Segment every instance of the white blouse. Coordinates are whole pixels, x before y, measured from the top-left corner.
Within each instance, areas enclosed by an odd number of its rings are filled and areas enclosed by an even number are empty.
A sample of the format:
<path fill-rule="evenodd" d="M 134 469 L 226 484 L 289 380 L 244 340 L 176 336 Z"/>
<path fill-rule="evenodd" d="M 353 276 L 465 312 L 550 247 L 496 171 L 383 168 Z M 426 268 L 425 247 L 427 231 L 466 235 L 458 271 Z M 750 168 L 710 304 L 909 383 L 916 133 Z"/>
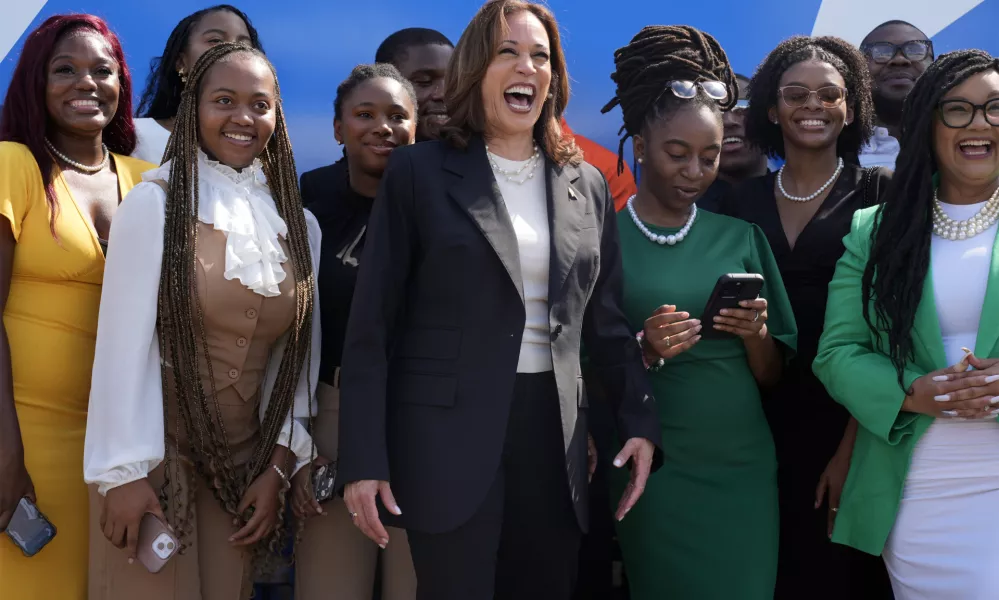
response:
<path fill-rule="evenodd" d="M 136 118 L 134 123 L 137 141 L 137 145 L 131 156 L 160 166 L 171 133 L 152 118 Z"/>
<path fill-rule="evenodd" d="M 110 489 L 144 478 L 163 461 L 165 447 L 160 348 L 156 328 L 157 304 L 164 238 L 166 192 L 152 180 L 169 180 L 169 163 L 144 174 L 144 181 L 130 191 L 113 218 L 102 291 L 84 451 L 84 480 L 97 485 L 102 496 Z M 264 296 L 277 295 L 277 286 L 287 275 L 282 264 L 288 260 L 277 241 L 288 229 L 278 213 L 259 162 L 239 172 L 211 160 L 201 153 L 199 165 L 199 220 L 227 234 L 225 276 Z M 311 365 L 301 374 L 292 409 L 276 442 L 289 448 L 296 458 L 295 472 L 314 458 L 312 440 L 305 426 L 310 415 L 309 396 L 313 396 L 311 416 L 317 414 L 314 395 L 318 380 L 320 356 L 320 313 L 317 289 L 313 314 Z M 259 411 L 261 419 L 266 412 L 288 338 L 289 332 L 275 342 L 266 369 Z M 309 211 L 305 211 L 314 272 L 318 274 L 321 237 L 319 224 Z"/>

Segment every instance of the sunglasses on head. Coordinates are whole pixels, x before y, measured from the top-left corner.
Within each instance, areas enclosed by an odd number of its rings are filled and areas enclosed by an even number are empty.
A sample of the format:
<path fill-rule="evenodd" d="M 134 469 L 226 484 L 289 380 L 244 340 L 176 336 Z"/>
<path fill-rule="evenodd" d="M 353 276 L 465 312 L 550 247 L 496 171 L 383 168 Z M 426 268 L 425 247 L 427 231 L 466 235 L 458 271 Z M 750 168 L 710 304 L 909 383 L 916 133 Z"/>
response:
<path fill-rule="evenodd" d="M 815 90 L 810 90 L 808 87 L 793 85 L 783 87 L 779 88 L 779 94 L 785 105 L 791 108 L 797 108 L 807 104 L 813 94 L 814 94 L 822 105 L 827 108 L 835 108 L 845 101 L 847 94 L 847 89 L 837 86 L 825 86 Z"/>
<path fill-rule="evenodd" d="M 708 97 L 719 102 L 723 102 L 728 99 L 729 92 L 726 84 L 719 81 L 711 80 L 696 81 L 686 80 L 674 80 L 667 83 L 664 89 L 656 99 L 658 101 L 666 90 L 670 90 L 676 97 L 684 99 L 691 99 L 696 98 L 698 86 L 704 93 Z"/>
<path fill-rule="evenodd" d="M 912 40 L 897 44 L 886 42 L 876 42 L 862 46 L 863 52 L 876 63 L 883 64 L 890 62 L 900 51 L 909 61 L 921 61 L 933 57 L 933 49 L 932 42 L 928 40 Z"/>

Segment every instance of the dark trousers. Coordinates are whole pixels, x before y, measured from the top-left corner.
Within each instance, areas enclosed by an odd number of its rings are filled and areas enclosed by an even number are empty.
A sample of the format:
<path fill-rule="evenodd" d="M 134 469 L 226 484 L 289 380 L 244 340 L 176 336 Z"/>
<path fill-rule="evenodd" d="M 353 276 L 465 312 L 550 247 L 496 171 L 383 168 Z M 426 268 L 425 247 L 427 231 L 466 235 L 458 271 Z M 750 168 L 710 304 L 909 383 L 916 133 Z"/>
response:
<path fill-rule="evenodd" d="M 417 600 L 569 600 L 574 587 L 581 534 L 571 502 L 562 437 L 558 394 L 553 373 L 518 374 L 506 434 L 501 465 L 483 503 L 471 519 L 454 531 L 436 535 L 408 530 L 412 555 L 418 583 Z"/>

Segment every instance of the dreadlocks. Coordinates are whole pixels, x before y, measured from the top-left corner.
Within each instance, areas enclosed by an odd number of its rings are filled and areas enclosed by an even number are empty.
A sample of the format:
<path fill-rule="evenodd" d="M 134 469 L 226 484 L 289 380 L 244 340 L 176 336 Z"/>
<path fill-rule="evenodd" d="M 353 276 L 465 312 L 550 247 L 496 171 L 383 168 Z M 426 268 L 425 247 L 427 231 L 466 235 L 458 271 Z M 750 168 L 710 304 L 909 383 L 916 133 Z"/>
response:
<path fill-rule="evenodd" d="M 646 26 L 625 46 L 615 51 L 615 70 L 610 77 L 617 85 L 617 94 L 600 112 L 607 113 L 617 105 L 621 106 L 624 122 L 619 147 L 618 173 L 623 171 L 624 144 L 628 138 L 640 134 L 646 125 L 666 116 L 681 106 L 689 106 L 691 101 L 728 111 L 738 100 L 738 84 L 725 53 L 714 37 L 689 26 Z M 663 93 L 670 81 L 679 79 L 700 80 L 715 80 L 726 84 L 729 92 L 727 99 L 720 103 L 710 99 L 698 88 L 697 96 L 691 100 L 682 100 L 669 93 Z"/>
<path fill-rule="evenodd" d="M 310 359 L 314 281 L 307 227 L 297 184 L 296 170 L 276 78 L 276 127 L 260 158 L 277 210 L 286 223 L 295 285 L 295 318 L 266 412 L 262 420 L 260 437 L 248 465 L 239 469 L 234 466 L 218 404 L 204 323 L 204 315 L 195 300 L 197 296 L 195 267 L 197 246 L 199 122 L 198 105 L 202 82 L 215 64 L 245 56 L 262 61 L 275 71 L 261 51 L 241 44 L 223 43 L 209 49 L 194 65 L 181 97 L 176 122 L 163 159 L 171 163 L 165 215 L 163 257 L 158 302 L 158 331 L 162 357 L 172 365 L 172 382 L 165 368 L 162 373 L 165 392 L 171 386 L 178 400 L 179 420 L 187 430 L 196 469 L 212 483 L 212 489 L 225 511 L 240 518 L 236 509 L 246 489 L 266 465 L 292 404 L 301 372 Z M 205 392 L 198 366 L 207 363 L 212 388 L 210 398 Z"/>
<path fill-rule="evenodd" d="M 918 305 L 923 297 L 923 287 L 929 269 L 934 185 L 932 178 L 937 169 L 933 151 L 933 127 L 938 114 L 937 106 L 948 91 L 974 75 L 990 70 L 999 71 L 999 61 L 981 50 L 964 50 L 943 55 L 927 68 L 905 100 L 902 112 L 900 150 L 895 173 L 876 216 L 877 225 L 872 234 L 870 256 L 862 278 L 863 316 L 872 332 L 887 334 L 888 352 L 903 388 L 903 372 L 907 362 L 913 359 L 914 351 L 911 333 Z M 875 310 L 875 319 L 870 314 L 871 302 Z"/>
<path fill-rule="evenodd" d="M 874 111 L 869 70 L 864 55 L 853 45 L 839 38 L 826 36 L 820 37 L 794 36 L 780 43 L 767 57 L 758 69 L 750 84 L 749 105 L 745 121 L 747 139 L 767 155 L 785 157 L 784 139 L 779 125 L 772 122 L 768 111 L 777 105 L 780 81 L 785 72 L 796 64 L 812 60 L 828 63 L 838 71 L 844 80 L 847 91 L 846 103 L 854 110 L 854 120 L 844 127 L 837 140 L 837 155 L 842 156 L 858 154 L 864 143 L 873 135 Z"/>

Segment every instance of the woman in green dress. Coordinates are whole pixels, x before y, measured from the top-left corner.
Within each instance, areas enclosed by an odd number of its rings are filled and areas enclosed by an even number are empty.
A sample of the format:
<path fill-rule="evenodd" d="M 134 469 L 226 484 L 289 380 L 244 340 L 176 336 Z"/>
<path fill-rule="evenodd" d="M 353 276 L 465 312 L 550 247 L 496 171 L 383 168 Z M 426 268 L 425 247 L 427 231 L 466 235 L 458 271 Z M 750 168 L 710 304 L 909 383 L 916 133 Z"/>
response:
<path fill-rule="evenodd" d="M 793 315 L 766 237 L 756 225 L 696 209 L 695 202 L 716 177 L 723 132 L 721 112 L 735 104 L 737 84 L 724 52 L 712 37 L 691 27 L 646 27 L 615 55 L 617 96 L 604 110 L 621 104 L 626 138 L 632 136 L 634 153 L 641 168 L 638 192 L 618 216 L 625 281 L 624 310 L 643 345 L 657 399 L 663 436 L 664 466 L 649 478 L 644 497 L 617 526 L 632 600 L 772 600 L 777 566 L 778 516 L 775 450 L 757 387 L 778 381 L 784 361 L 793 351 L 797 335 Z M 708 323 L 698 321 L 719 276 L 728 273 L 759 273 L 766 280 L 760 297 Z M 705 327 L 727 332 L 723 339 L 700 339 Z M 628 484 L 619 475 L 616 487 Z"/>

